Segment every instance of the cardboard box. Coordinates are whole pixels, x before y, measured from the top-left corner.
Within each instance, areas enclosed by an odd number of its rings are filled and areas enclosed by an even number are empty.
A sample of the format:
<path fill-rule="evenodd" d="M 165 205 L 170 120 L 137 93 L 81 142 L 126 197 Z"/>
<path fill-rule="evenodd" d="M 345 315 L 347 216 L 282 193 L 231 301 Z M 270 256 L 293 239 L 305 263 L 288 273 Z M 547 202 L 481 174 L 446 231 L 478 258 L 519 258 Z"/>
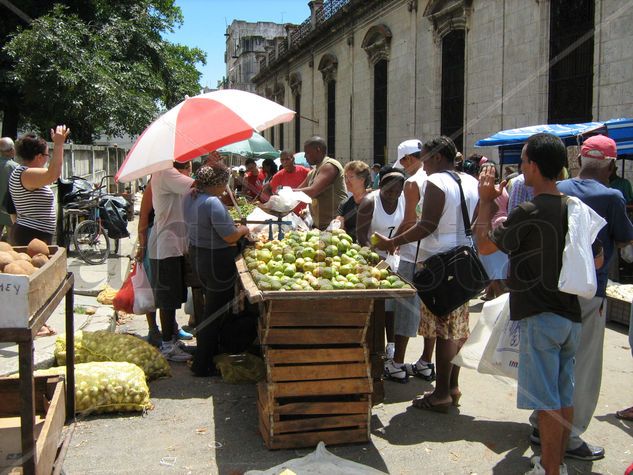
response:
<path fill-rule="evenodd" d="M 67 273 L 67 260 L 65 247 L 49 246 L 49 262 L 35 273 L 29 276 L 0 273 L 0 328 L 29 328 L 29 318 L 41 309 L 62 283 Z M 26 252 L 26 247 L 15 247 L 15 252 Z"/>

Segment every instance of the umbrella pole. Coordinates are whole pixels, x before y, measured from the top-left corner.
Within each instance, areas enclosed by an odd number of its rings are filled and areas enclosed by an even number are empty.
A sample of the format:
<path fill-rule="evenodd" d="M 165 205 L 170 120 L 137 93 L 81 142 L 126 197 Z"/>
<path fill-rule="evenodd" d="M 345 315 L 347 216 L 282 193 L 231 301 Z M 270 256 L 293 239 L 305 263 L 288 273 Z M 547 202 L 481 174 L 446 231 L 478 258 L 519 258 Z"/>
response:
<path fill-rule="evenodd" d="M 244 218 L 244 216 L 242 216 L 241 211 L 231 190 L 228 184 L 227 183 L 226 188 L 226 189 L 234 206 L 235 207 L 239 217 L 241 222 Z"/>

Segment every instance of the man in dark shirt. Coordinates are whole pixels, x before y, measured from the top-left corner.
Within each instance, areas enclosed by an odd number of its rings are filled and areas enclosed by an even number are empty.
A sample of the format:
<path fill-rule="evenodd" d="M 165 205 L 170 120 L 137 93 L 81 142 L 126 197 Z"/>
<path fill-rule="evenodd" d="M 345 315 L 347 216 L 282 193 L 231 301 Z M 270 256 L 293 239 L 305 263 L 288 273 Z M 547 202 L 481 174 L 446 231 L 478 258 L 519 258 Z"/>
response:
<path fill-rule="evenodd" d="M 556 179 L 565 162 L 566 150 L 561 140 L 551 134 L 537 134 L 530 137 L 522 151 L 521 163 L 526 185 L 534 188 L 534 199 L 518 206 L 508 217 L 507 221 L 490 233 L 490 223 L 492 216 L 492 204 L 502 190 L 494 185 L 494 174 L 484 170 L 480 179 L 480 207 L 476 226 L 478 240 L 485 240 L 486 236 L 501 250 L 510 256 L 510 319 L 519 321 L 520 343 L 517 408 L 537 410 L 542 444 L 542 457 L 533 460 L 534 469 L 529 474 L 558 474 L 565 469 L 563 459 L 573 417 L 573 378 L 574 360 L 581 332 L 581 315 L 578 297 L 558 291 L 558 283 L 567 228 L 567 215 L 566 198 L 556 189 Z"/>
<path fill-rule="evenodd" d="M 604 265 L 597 270 L 597 289 L 595 297 L 588 299 L 579 297 L 582 319 L 582 327 L 581 338 L 576 357 L 574 399 L 574 415 L 572 431 L 568 444 L 566 456 L 582 460 L 595 460 L 604 457 L 604 449 L 587 443 L 580 438 L 587 428 L 597 405 L 601 384 L 606 308 L 606 290 L 609 262 L 615 253 L 617 259 L 617 245 L 623 246 L 633 240 L 633 227 L 626 213 L 625 201 L 619 191 L 609 187 L 609 177 L 616 168 L 615 163 L 617 155 L 616 143 L 611 138 L 601 135 L 596 135 L 588 139 L 583 143 L 579 157 L 580 171 L 577 178 L 564 180 L 558 183 L 558 190 L 567 195 L 577 197 L 607 221 L 607 225 L 602 228 L 598 235 L 598 240 L 602 243 L 604 250 Z M 532 442 L 539 443 L 538 431 L 534 430 L 531 437 Z M 536 420 L 533 416 L 530 421 L 536 428 Z"/>

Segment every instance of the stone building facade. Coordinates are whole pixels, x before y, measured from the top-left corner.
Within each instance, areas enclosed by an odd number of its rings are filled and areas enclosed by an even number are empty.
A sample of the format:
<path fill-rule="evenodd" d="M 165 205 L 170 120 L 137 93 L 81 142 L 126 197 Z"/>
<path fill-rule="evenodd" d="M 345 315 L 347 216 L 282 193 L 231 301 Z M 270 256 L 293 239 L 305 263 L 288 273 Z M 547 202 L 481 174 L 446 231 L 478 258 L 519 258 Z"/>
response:
<path fill-rule="evenodd" d="M 247 22 L 235 19 L 227 29 L 225 34 L 226 40 L 225 60 L 226 68 L 226 75 L 220 87 L 244 90 L 255 93 L 255 86 L 251 80 L 259 71 L 261 59 L 265 57 L 275 48 L 275 44 L 286 36 L 286 25 L 269 22 Z"/>
<path fill-rule="evenodd" d="M 544 123 L 570 123 L 633 116 L 633 2 L 626 0 L 348 0 L 310 1 L 311 16 L 300 26 L 286 28 L 286 37 L 276 40 L 274 49 L 260 59 L 260 71 L 253 79 L 257 92 L 298 112 L 296 121 L 265 131 L 265 135 L 276 147 L 300 151 L 304 140 L 315 133 L 327 139 L 332 155 L 344 161 L 359 159 L 370 163 L 395 161 L 397 144 L 408 138 L 426 139 L 441 133 L 452 136 L 466 155 L 476 151 L 496 159 L 497 149 L 474 149 L 474 142 L 500 130 Z"/>

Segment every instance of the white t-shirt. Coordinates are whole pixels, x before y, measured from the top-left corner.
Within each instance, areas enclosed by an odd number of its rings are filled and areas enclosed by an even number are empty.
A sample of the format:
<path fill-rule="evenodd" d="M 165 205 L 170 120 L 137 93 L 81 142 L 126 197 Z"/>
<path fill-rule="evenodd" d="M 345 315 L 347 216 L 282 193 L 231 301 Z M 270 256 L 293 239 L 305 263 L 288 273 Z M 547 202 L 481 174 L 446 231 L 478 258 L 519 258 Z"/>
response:
<path fill-rule="evenodd" d="M 430 235 L 421 241 L 418 260 L 425 260 L 433 255 L 450 250 L 458 246 L 470 244 L 466 236 L 462 214 L 459 188 L 457 183 L 449 173 L 439 172 L 428 176 L 424 188 L 426 188 L 426 183 L 431 183 L 444 192 L 445 202 L 437 229 Z M 478 181 L 473 177 L 464 173 L 459 173 L 468 211 L 469 219 L 472 223 L 474 212 L 479 200 L 478 191 Z"/>
<path fill-rule="evenodd" d="M 369 230 L 369 237 L 375 232 L 387 237 L 392 238 L 403 219 L 405 206 L 404 194 L 400 195 L 396 209 L 391 215 L 384 210 L 378 189 L 367 196 L 374 201 L 374 208 Z M 382 251 L 376 251 L 381 257 L 386 258 L 388 252 Z"/>
<path fill-rule="evenodd" d="M 424 195 L 424 185 L 427 179 L 427 175 L 422 166 L 414 175 L 413 175 L 406 180 L 405 187 L 407 182 L 413 182 L 418 185 L 419 193 L 419 200 L 416 207 L 416 215 L 419 217 L 421 213 L 423 197 Z M 409 262 L 414 262 L 417 248 L 417 241 L 415 242 L 406 244 L 399 246 L 399 251 L 400 259 Z M 418 256 L 418 262 L 422 259 Z M 403 194 L 403 200 L 404 198 L 404 192 Z"/>
<path fill-rule="evenodd" d="M 187 249 L 187 228 L 183 214 L 183 198 L 190 190 L 194 180 L 173 168 L 154 173 L 151 182 L 153 207 L 155 212 L 154 224 L 149 242 L 148 251 L 150 259 L 162 259 L 183 256 Z"/>

